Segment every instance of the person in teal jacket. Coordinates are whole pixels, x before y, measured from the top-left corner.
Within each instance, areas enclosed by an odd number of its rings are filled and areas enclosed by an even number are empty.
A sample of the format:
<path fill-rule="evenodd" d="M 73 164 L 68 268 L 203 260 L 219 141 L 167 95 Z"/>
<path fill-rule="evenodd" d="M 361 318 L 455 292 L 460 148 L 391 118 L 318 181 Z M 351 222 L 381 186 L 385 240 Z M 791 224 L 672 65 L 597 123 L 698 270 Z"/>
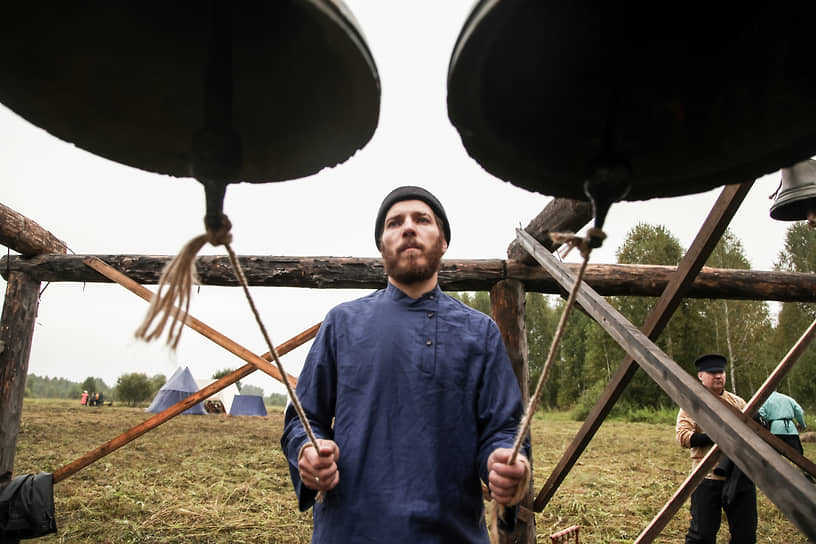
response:
<path fill-rule="evenodd" d="M 796 400 L 789 396 L 773 391 L 759 410 L 759 415 L 767 424 L 770 432 L 791 446 L 801 454 L 803 450 L 799 436 L 797 425 L 802 429 L 806 428 L 803 410 Z"/>

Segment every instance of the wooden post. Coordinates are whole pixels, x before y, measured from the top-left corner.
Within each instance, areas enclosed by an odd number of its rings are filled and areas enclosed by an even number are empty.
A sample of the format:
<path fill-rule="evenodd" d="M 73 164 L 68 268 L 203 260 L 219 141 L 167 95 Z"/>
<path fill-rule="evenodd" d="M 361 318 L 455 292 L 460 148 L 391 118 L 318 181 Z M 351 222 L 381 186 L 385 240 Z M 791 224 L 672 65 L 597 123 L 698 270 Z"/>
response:
<path fill-rule="evenodd" d="M 2 348 L 0 355 L 0 489 L 6 486 L 11 479 L 21 415 L 29 357 L 37 312 L 40 282 L 26 278 L 25 274 L 12 273 L 8 281 L 0 324 L 0 341 Z"/>
<path fill-rule="evenodd" d="M 39 301 L 40 282 L 21 272 L 9 272 L 7 279 L 7 285 L 0 324 L 0 490 L 11 480 L 24 395 L 28 364 Z M 0 242 L 25 256 L 52 253 L 66 253 L 66 245 L 41 226 L 0 203 Z"/>
<path fill-rule="evenodd" d="M 516 280 L 507 280 L 497 283 L 491 290 L 491 310 L 494 319 L 498 325 L 522 393 L 522 408 L 529 404 L 529 377 L 526 327 L 525 291 L 522 283 Z M 499 543 L 504 544 L 535 544 L 535 519 L 532 511 L 533 493 L 532 473 L 527 495 L 520 505 L 519 522 L 514 533 L 501 533 Z"/>

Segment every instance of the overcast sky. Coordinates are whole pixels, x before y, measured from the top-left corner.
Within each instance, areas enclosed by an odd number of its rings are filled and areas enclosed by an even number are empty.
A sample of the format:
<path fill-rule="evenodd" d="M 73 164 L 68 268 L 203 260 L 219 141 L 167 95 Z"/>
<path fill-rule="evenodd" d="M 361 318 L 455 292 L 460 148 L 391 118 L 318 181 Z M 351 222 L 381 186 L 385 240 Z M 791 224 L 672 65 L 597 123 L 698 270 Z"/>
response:
<path fill-rule="evenodd" d="M 240 254 L 376 257 L 372 224 L 381 199 L 394 187 L 405 184 L 423 185 L 443 201 L 452 226 L 452 239 L 447 258 L 504 258 L 516 227 L 525 226 L 551 200 L 549 196 L 529 192 L 492 177 L 468 156 L 446 114 L 446 70 L 456 37 L 473 3 L 469 0 L 420 0 L 398 3 L 379 0 L 348 0 L 377 64 L 382 86 L 380 121 L 373 140 L 347 162 L 308 178 L 278 183 L 229 185 L 224 208 L 233 223 L 234 249 Z M 49 229 L 76 254 L 140 254 L 175 255 L 189 239 L 203 232 L 204 192 L 198 181 L 156 175 L 104 160 L 55 138 L 0 105 L 0 202 Z M 189 366 L 195 378 L 209 377 L 218 370 L 246 364 L 188 328 L 175 354 L 159 343 L 147 344 L 132 338 L 148 304 L 117 285 L 51 283 L 42 294 L 29 367 L 31 373 L 80 381 L 89 376 L 101 377 L 112 387 L 121 373 L 171 374 L 178 365 Z M 665 225 L 687 249 L 719 193 L 719 189 L 698 195 L 613 205 L 605 224 L 608 240 L 591 257 L 592 263 L 614 263 L 614 251 L 637 222 Z M 252 288 L 272 339 L 277 345 L 319 321 L 334 304 L 362 295 L 365 291 L 339 291 L 284 288 Z M 770 270 L 790 224 L 769 219 L 770 195 L 781 177 L 777 173 L 758 179 L 730 227 L 743 243 L 754 270 Z M 240 289 L 202 286 L 193 298 L 191 314 L 258 354 L 267 350 Z M 270 378 L 258 372 L 243 380 L 271 392 L 284 390 Z M 307 346 L 281 358 L 290 373 L 298 374 Z M 201 253 L 224 254 L 224 249 L 208 247 Z"/>

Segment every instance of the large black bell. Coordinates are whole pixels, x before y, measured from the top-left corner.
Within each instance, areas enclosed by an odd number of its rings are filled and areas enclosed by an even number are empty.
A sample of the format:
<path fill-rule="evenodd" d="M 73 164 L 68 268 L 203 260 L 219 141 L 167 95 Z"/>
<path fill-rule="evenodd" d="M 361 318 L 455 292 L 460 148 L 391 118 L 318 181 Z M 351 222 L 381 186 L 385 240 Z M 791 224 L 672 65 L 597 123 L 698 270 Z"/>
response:
<path fill-rule="evenodd" d="M 773 204 L 770 209 L 770 215 L 773 219 L 787 221 L 807 220 L 811 228 L 816 227 L 816 160 L 810 159 L 782 169 L 780 185 Z"/>
<path fill-rule="evenodd" d="M 749 181 L 816 154 L 816 72 L 812 68 L 816 44 L 808 27 L 811 19 L 780 4 L 764 4 L 758 8 L 719 3 L 665 6 L 642 2 L 522 0 L 483 0 L 476 3 L 459 36 L 450 61 L 448 77 L 448 113 L 469 154 L 490 173 L 523 188 L 554 196 L 586 200 L 585 188 L 612 201 L 674 196 L 700 192 L 720 185 Z"/>
<path fill-rule="evenodd" d="M 0 101 L 27 120 L 62 139 L 105 158 L 155 173 L 216 179 L 217 183 L 278 181 L 304 177 L 344 161 L 370 141 L 378 122 L 380 89 L 376 66 L 362 35 L 349 11 L 340 0 L 209 1 L 185 0 L 168 2 L 95 0 L 79 2 L 14 2 L 4 5 L 0 25 Z"/>

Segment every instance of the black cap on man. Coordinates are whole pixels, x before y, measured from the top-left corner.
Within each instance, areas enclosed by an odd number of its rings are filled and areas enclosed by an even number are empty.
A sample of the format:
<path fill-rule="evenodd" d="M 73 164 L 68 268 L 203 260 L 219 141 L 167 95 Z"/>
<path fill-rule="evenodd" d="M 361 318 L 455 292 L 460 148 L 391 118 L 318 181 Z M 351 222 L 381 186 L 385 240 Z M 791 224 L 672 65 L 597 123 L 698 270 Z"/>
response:
<path fill-rule="evenodd" d="M 395 189 L 388 194 L 384 199 L 380 207 L 376 218 L 375 229 L 375 243 L 378 249 L 381 250 L 381 238 L 384 228 L 385 218 L 390 208 L 398 202 L 410 200 L 418 200 L 427 204 L 442 223 L 444 235 L 447 244 L 449 245 L 451 236 L 450 227 L 445 211 L 440 201 L 432 194 L 424 188 L 416 186 L 403 186 Z"/>
<path fill-rule="evenodd" d="M 725 371 L 727 360 L 724 355 L 716 354 L 706 354 L 697 358 L 694 363 L 698 372 L 720 372 Z"/>

